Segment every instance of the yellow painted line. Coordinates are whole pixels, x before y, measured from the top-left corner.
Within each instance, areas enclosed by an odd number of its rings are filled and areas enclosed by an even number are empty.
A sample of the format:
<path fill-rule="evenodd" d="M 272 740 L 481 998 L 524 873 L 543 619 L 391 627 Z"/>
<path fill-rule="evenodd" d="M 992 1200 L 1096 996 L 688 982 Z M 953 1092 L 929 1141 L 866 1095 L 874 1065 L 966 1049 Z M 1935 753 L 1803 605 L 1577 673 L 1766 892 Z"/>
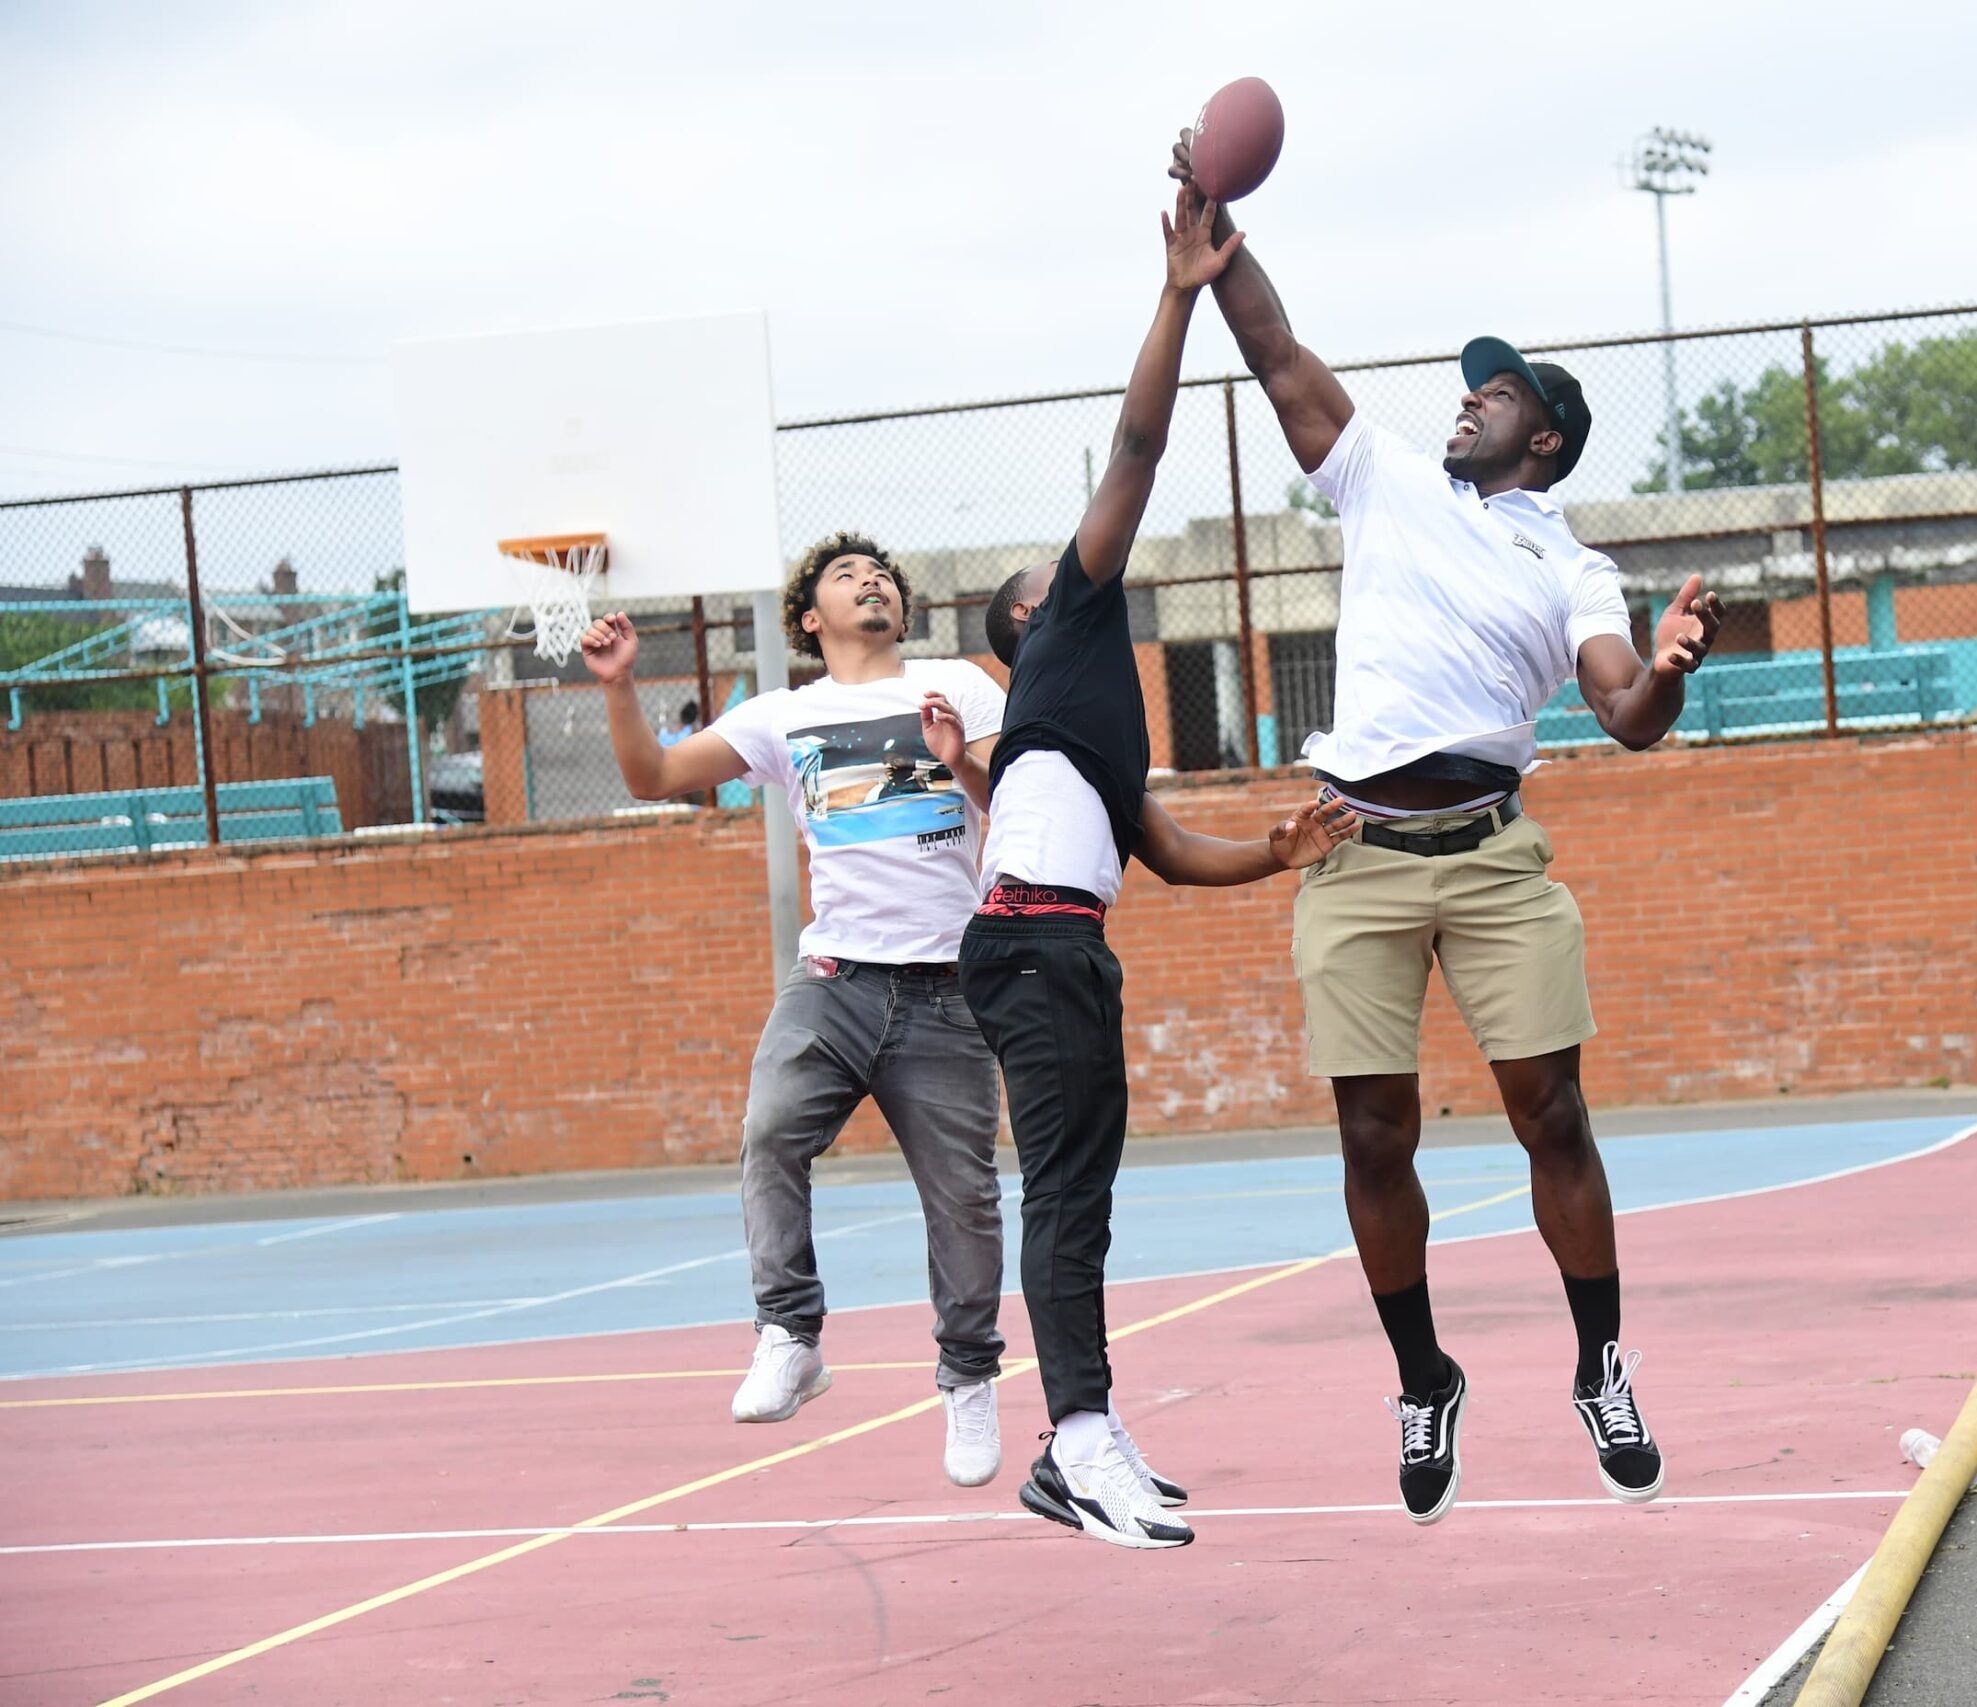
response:
<path fill-rule="evenodd" d="M 106 1701 L 100 1707 L 128 1707 L 338 1625 L 555 1544 L 578 1532 L 593 1530 L 928 1412 L 942 1403 L 937 1395 L 801 1444 L 664 1490 L 573 1524 L 568 1530 L 535 1537 L 340 1609 Z M 1004 1371 L 1003 1379 L 1035 1369 L 1035 1360 L 1019 1360 Z"/>
<path fill-rule="evenodd" d="M 0 1410 L 177 1402 L 204 1400 L 273 1398 L 533 1387 L 720 1378 L 736 1380 L 748 1374 L 747 1368 L 662 1371 L 640 1371 L 521 1377 L 478 1378 L 437 1381 L 86 1395 L 0 1401 Z M 933 1369 L 933 1362 L 925 1360 L 831 1364 L 833 1373 Z"/>
<path fill-rule="evenodd" d="M 1796 1707 L 1859 1707 L 1922 1573 L 1931 1560 L 1947 1522 L 1977 1476 L 1977 1387 L 1973 1387 L 1948 1435 L 1900 1507 L 1796 1699 Z"/>
<path fill-rule="evenodd" d="M 1316 1268 L 1355 1254 L 1356 1245 L 1348 1244 L 1330 1252 L 1298 1261 L 1229 1286 L 1204 1297 L 1108 1332 L 1108 1340 L 1117 1340 L 1178 1320 L 1232 1299 L 1308 1272 Z M 1473 1212 L 1528 1195 L 1530 1188 L 1528 1183 L 1483 1199 L 1433 1213 L 1429 1217 L 1431 1223 Z"/>
<path fill-rule="evenodd" d="M 272 1635 L 101 1703 L 99 1707 L 129 1707 L 291 1644 L 312 1635 L 568 1539 L 574 1534 L 597 1529 L 929 1412 L 942 1402 L 939 1394 L 816 1439 L 673 1487 L 576 1523 L 562 1531 L 534 1537 Z M 1317 1257 L 1301 1259 L 1109 1332 L 1108 1338 L 1115 1341 L 1183 1318 L 1350 1255 L 1355 1248 L 1349 1245 Z M 1431 1223 L 1476 1211 L 1528 1194 L 1528 1185 L 1430 1215 Z M 1004 1381 L 1037 1369 L 1035 1358 L 1012 1361 L 998 1379 Z"/>

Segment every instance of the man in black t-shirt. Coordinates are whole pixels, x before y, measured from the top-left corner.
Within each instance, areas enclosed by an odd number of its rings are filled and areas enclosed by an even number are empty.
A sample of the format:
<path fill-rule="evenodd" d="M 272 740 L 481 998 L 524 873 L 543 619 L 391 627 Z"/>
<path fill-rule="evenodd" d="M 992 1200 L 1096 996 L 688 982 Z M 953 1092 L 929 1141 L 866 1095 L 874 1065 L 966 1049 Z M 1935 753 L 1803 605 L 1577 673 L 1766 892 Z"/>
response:
<path fill-rule="evenodd" d="M 964 996 L 1002 1066 L 1024 1187 L 1022 1273 L 1053 1435 L 1020 1494 L 1029 1510 L 1106 1541 L 1135 1549 L 1184 1546 L 1194 1534 L 1173 1512 L 1186 1491 L 1150 1470 L 1111 1403 L 1103 1295 L 1112 1188 L 1123 1150 L 1127 1111 L 1120 966 L 1103 938 L 1104 913 L 1117 899 L 1125 860 L 1135 855 L 1170 883 L 1231 885 L 1317 862 L 1354 824 L 1344 806 L 1306 806 L 1256 842 L 1232 842 L 1184 831 L 1147 791 L 1148 737 L 1122 576 L 1168 435 L 1187 324 L 1199 290 L 1218 275 L 1241 241 L 1239 233 L 1217 250 L 1207 236 L 1214 212 L 1182 197 L 1167 232 L 1167 285 L 1126 391 L 1108 468 L 1061 559 L 1012 577 L 993 599 L 986 619 L 991 645 L 1012 673 L 1002 730 L 990 771 L 990 827 L 983 855 L 985 899 L 963 938 L 959 968 Z"/>

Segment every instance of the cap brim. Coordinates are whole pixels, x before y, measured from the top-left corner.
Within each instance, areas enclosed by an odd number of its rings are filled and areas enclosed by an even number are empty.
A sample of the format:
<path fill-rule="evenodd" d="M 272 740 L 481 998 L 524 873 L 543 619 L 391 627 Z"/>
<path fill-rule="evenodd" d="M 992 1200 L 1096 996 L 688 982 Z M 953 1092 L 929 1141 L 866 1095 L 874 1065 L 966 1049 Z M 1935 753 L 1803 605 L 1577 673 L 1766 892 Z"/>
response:
<path fill-rule="evenodd" d="M 1513 345 L 1499 338 L 1484 336 L 1470 340 L 1461 351 L 1460 364 L 1465 384 L 1473 391 L 1501 373 L 1511 373 L 1521 379 L 1543 402 L 1550 404 L 1548 394 L 1527 360 Z"/>

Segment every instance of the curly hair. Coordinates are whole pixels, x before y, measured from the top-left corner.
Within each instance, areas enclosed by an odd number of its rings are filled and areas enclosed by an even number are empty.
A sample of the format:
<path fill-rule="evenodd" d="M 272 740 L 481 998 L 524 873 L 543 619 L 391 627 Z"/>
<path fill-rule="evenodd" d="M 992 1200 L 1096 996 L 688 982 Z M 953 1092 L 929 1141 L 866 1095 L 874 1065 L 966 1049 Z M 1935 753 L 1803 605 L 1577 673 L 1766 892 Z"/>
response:
<path fill-rule="evenodd" d="M 907 575 L 871 537 L 840 529 L 810 547 L 784 584 L 781 602 L 783 627 L 790 646 L 800 654 L 821 660 L 822 651 L 818 636 L 802 628 L 802 616 L 814 607 L 816 588 L 823 572 L 833 561 L 846 556 L 867 556 L 890 574 L 901 598 L 901 635 L 905 634 L 911 620 L 911 594 Z"/>

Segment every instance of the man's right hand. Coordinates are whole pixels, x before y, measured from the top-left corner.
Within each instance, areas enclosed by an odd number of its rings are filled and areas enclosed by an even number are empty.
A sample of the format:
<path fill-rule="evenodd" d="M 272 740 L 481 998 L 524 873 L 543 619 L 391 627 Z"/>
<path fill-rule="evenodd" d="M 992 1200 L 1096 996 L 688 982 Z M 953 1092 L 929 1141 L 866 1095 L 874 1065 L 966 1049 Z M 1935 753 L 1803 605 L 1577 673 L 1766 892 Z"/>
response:
<path fill-rule="evenodd" d="M 621 611 L 595 619 L 581 637 L 580 644 L 586 666 L 601 683 L 610 684 L 631 678 L 638 649 L 638 641 L 632 621 L 626 613 Z"/>
<path fill-rule="evenodd" d="M 1182 128 L 1178 142 L 1173 145 L 1172 158 L 1168 170 L 1168 175 L 1191 187 L 1193 181 L 1191 151 L 1193 132 L 1191 128 Z"/>

